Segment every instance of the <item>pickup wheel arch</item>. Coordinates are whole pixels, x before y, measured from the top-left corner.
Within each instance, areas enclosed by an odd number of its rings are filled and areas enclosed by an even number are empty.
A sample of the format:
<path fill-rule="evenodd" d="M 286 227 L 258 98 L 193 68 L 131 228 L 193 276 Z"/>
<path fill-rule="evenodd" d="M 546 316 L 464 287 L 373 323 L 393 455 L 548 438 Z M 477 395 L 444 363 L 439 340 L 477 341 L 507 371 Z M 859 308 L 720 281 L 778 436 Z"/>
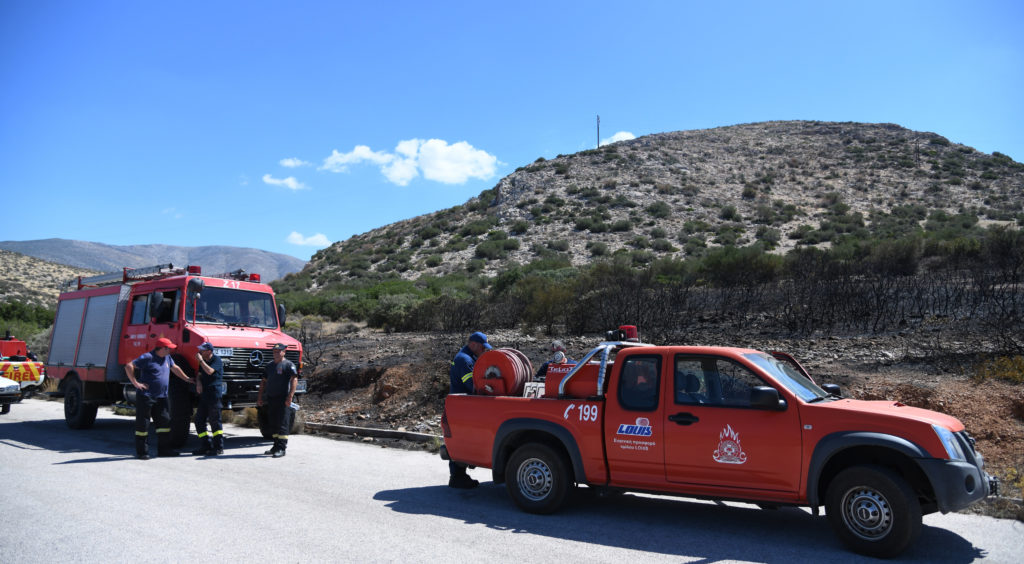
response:
<path fill-rule="evenodd" d="M 815 447 L 808 469 L 807 482 L 808 506 L 816 508 L 824 503 L 829 482 L 845 469 L 856 465 L 873 464 L 892 469 L 898 473 L 916 490 L 930 498 L 932 485 L 916 460 L 933 458 L 924 448 L 904 438 L 889 434 L 872 432 L 841 432 L 828 435 L 820 440 Z"/>
<path fill-rule="evenodd" d="M 515 418 L 503 422 L 496 433 L 492 450 L 492 475 L 494 483 L 503 483 L 505 479 L 505 468 L 512 453 L 520 446 L 529 442 L 536 442 L 548 445 L 564 452 L 572 467 L 571 472 L 577 483 L 586 483 L 581 454 L 577 443 L 571 432 L 557 424 L 546 420 L 527 418 Z"/>

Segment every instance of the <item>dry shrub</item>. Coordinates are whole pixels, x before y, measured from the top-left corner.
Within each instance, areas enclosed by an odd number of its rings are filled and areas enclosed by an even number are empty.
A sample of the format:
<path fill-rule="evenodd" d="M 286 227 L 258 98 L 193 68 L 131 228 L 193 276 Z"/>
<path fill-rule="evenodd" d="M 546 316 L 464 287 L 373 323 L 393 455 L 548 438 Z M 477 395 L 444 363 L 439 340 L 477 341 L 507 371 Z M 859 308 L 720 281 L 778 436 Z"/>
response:
<path fill-rule="evenodd" d="M 974 379 L 980 382 L 989 379 L 997 379 L 1019 384 L 1024 383 L 1024 356 L 1017 355 L 1012 357 L 1008 356 L 1001 356 L 982 362 L 975 368 Z"/>

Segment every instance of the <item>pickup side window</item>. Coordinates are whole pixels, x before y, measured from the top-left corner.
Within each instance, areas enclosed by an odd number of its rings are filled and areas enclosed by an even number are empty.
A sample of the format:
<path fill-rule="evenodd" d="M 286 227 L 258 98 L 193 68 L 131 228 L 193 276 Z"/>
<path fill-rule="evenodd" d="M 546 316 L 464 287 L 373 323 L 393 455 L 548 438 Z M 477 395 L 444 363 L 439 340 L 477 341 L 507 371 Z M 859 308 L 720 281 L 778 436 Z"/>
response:
<path fill-rule="evenodd" d="M 660 372 L 661 356 L 645 356 L 635 355 L 626 359 L 622 365 L 618 391 L 618 397 L 620 404 L 624 409 L 638 411 L 652 411 L 658 407 Z"/>
<path fill-rule="evenodd" d="M 674 400 L 676 404 L 682 405 L 703 404 L 733 407 L 749 407 L 752 387 L 767 385 L 758 376 L 739 364 L 725 359 L 718 358 L 677 355 L 675 359 L 674 384 Z"/>
<path fill-rule="evenodd" d="M 141 325 L 148 324 L 149 320 L 148 313 L 148 294 L 144 295 L 138 295 L 133 298 L 132 301 L 130 325 Z"/>

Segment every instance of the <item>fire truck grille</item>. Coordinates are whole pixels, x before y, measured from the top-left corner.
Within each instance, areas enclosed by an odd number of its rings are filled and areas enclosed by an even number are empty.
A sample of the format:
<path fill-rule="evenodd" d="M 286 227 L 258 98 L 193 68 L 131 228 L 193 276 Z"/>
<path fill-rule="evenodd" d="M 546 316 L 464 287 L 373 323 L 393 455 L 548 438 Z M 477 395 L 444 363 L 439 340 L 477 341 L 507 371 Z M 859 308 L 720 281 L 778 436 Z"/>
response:
<path fill-rule="evenodd" d="M 248 374 L 262 374 L 265 365 L 273 361 L 273 351 L 269 348 L 264 349 L 252 348 L 234 348 L 232 356 L 221 356 L 224 366 L 225 376 Z M 286 350 L 284 356 L 298 367 L 300 359 L 300 354 L 298 350 Z"/>

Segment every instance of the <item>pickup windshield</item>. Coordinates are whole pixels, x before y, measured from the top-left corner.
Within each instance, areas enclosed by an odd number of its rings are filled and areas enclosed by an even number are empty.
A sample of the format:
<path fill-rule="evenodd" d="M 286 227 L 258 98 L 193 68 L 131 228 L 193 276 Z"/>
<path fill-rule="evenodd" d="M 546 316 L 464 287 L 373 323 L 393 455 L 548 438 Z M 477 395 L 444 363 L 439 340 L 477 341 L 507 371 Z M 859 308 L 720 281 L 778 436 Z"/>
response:
<path fill-rule="evenodd" d="M 787 363 L 781 362 L 770 355 L 763 353 L 749 353 L 744 356 L 770 375 L 778 382 L 802 400 L 806 402 L 816 401 L 828 397 L 828 393 L 823 390 Z"/>
<path fill-rule="evenodd" d="M 186 303 L 186 317 L 198 324 L 222 324 L 277 329 L 278 323 L 272 295 L 267 293 L 225 288 L 208 288 L 203 290 L 195 304 L 193 320 L 193 303 Z"/>

